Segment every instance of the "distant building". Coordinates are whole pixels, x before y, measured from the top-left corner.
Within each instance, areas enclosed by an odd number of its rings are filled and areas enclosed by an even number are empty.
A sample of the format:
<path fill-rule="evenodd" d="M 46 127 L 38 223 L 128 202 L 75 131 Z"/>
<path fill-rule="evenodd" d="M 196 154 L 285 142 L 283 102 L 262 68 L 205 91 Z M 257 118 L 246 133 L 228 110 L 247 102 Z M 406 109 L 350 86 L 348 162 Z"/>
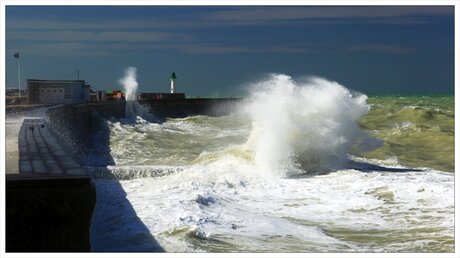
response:
<path fill-rule="evenodd" d="M 6 88 L 5 95 L 8 96 L 17 96 L 19 95 L 18 93 L 18 89 L 16 88 Z M 27 94 L 27 90 L 21 89 L 21 94 L 20 94 L 21 96 L 25 96 Z"/>
<path fill-rule="evenodd" d="M 90 85 L 87 85 L 84 80 L 44 80 L 28 79 L 27 82 L 29 96 L 29 104 L 62 104 L 84 102 L 88 102 L 91 100 L 90 91 Z"/>

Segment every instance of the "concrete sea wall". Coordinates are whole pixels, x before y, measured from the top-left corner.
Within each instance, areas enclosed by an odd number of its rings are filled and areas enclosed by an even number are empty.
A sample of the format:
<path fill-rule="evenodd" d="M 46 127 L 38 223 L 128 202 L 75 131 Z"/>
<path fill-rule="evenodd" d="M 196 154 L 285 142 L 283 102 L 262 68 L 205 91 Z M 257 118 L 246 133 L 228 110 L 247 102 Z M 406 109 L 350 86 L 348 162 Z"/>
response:
<path fill-rule="evenodd" d="M 67 252 L 71 251 L 86 252 L 91 251 L 90 238 L 90 229 L 92 216 L 96 201 L 96 194 L 95 187 L 89 174 L 78 162 L 78 156 L 85 148 L 92 130 L 92 116 L 95 112 L 110 117 L 120 117 L 124 115 L 124 102 L 109 102 L 89 104 L 73 104 L 51 107 L 45 112 L 47 121 L 42 118 L 25 119 L 20 130 L 18 142 L 20 151 L 19 160 L 19 174 L 7 174 L 6 179 L 6 252 Z"/>
<path fill-rule="evenodd" d="M 58 137 L 64 144 L 67 149 L 79 158 L 83 157 L 90 141 L 90 136 L 94 128 L 92 117 L 96 113 L 101 116 L 109 118 L 111 117 L 118 118 L 123 117 L 125 113 L 125 101 L 114 101 L 112 102 L 92 103 L 70 104 L 53 107 L 48 109 L 47 114 L 48 123 Z"/>
<path fill-rule="evenodd" d="M 219 98 L 215 99 L 211 98 L 204 98 L 202 99 L 196 98 L 194 99 L 162 99 L 140 100 L 140 104 L 148 107 L 149 112 L 160 118 L 170 118 L 185 117 L 195 115 L 221 116 L 230 113 L 242 100 L 239 98 Z"/>

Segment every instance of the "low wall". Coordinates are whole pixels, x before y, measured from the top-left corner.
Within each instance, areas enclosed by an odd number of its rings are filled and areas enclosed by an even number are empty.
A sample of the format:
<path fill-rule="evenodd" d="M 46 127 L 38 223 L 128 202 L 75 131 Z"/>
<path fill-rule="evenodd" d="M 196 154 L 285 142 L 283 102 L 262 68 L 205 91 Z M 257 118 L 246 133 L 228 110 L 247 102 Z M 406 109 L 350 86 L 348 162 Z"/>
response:
<path fill-rule="evenodd" d="M 149 112 L 160 118 L 171 117 L 169 118 L 185 117 L 193 115 L 198 115 L 221 116 L 229 113 L 243 100 L 239 98 L 202 98 L 204 99 L 195 98 L 193 99 L 161 99 L 139 100 L 140 105 L 148 106 Z"/>
<path fill-rule="evenodd" d="M 6 105 L 5 108 L 6 113 L 9 114 L 20 113 L 36 109 L 42 107 L 46 107 L 50 105 L 42 104 L 38 104 L 36 105 Z"/>
<path fill-rule="evenodd" d="M 80 159 L 84 156 L 88 145 L 90 142 L 90 136 L 93 130 L 93 122 L 92 117 L 94 113 L 98 114 L 105 117 L 112 117 L 117 118 L 124 117 L 126 101 L 109 101 L 111 102 L 93 103 L 69 104 L 49 108 L 47 112 L 47 119 L 50 126 L 54 131 L 56 135 L 64 144 L 66 148 Z"/>

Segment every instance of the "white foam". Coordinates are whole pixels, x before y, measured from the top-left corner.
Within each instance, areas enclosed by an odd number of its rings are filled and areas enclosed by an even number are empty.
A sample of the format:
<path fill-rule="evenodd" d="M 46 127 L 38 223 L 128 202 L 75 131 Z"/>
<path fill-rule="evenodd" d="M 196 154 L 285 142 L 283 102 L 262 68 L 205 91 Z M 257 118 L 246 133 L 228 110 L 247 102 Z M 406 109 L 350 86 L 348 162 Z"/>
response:
<path fill-rule="evenodd" d="M 345 160 L 349 148 L 362 133 L 356 122 L 370 109 L 366 104 L 366 95 L 354 94 L 338 83 L 316 77 L 310 78 L 302 83 L 295 82 L 290 76 L 279 74 L 272 74 L 268 79 L 255 84 L 251 90 L 251 95 L 245 110 L 251 117 L 253 122 L 253 130 L 248 141 L 249 148 L 253 149 L 255 162 L 261 170 L 284 176 L 308 172 L 318 172 L 322 170 L 341 166 Z"/>
<path fill-rule="evenodd" d="M 137 77 L 137 67 L 128 67 L 125 71 L 125 76 L 119 80 L 119 83 L 124 86 L 126 102 L 125 111 L 125 122 L 134 123 L 144 120 L 150 122 L 158 122 L 158 119 L 154 115 L 149 112 L 148 108 L 145 107 L 139 104 L 137 100 L 137 90 L 138 86 Z"/>
<path fill-rule="evenodd" d="M 399 165 L 397 158 L 384 161 L 347 156 L 348 147 L 361 132 L 355 123 L 368 109 L 365 96 L 355 95 L 337 83 L 316 78 L 304 83 L 296 83 L 289 76 L 275 75 L 267 82 L 262 83 L 246 105 L 245 114 L 219 118 L 195 117 L 168 120 L 162 124 L 154 124 L 138 118 L 134 123 L 109 122 L 111 154 L 117 164 L 104 169 L 119 179 L 126 196 L 136 213 L 124 219 L 129 222 L 138 217 L 165 249 L 172 252 L 209 251 L 258 252 L 409 252 L 453 250 L 454 228 L 454 175 L 429 169 L 415 170 Z M 118 217 L 110 212 L 116 201 L 107 197 L 99 200 L 95 213 L 102 220 L 106 217 L 117 221 Z M 117 238 L 123 232 L 123 239 L 130 239 L 128 231 L 115 228 L 106 230 L 103 237 L 96 237 L 99 245 L 104 246 L 103 241 L 110 241 L 110 230 L 114 230 Z M 360 164 L 353 169 L 338 165 L 347 157 Z M 307 171 L 321 171 L 326 173 L 314 176 L 301 174 Z M 126 250 L 138 250 L 128 240 Z"/>
<path fill-rule="evenodd" d="M 395 232 L 395 240 L 401 232 L 422 227 L 431 228 L 441 228 L 441 234 L 453 236 L 453 203 L 454 177 L 450 174 L 430 171 L 397 173 L 391 172 L 377 172 L 369 173 L 353 170 L 342 170 L 324 175 L 306 178 L 286 179 L 259 177 L 250 163 L 229 156 L 212 164 L 191 166 L 180 173 L 160 178 L 145 178 L 120 182 L 128 194 L 128 198 L 138 215 L 156 237 L 173 242 L 188 240 L 166 234 L 184 226 L 202 240 L 218 239 L 222 236 L 230 237 L 233 243 L 244 238 L 254 242 L 247 251 L 257 250 L 257 241 L 270 241 L 271 237 L 292 238 L 296 241 L 328 246 L 322 251 L 371 251 L 368 246 L 334 237 L 328 230 L 341 229 L 357 232 L 374 231 Z M 409 250 L 411 241 L 401 242 L 395 241 L 394 246 L 386 246 L 383 242 L 380 247 L 387 251 Z M 195 248 L 188 242 L 187 248 Z"/>

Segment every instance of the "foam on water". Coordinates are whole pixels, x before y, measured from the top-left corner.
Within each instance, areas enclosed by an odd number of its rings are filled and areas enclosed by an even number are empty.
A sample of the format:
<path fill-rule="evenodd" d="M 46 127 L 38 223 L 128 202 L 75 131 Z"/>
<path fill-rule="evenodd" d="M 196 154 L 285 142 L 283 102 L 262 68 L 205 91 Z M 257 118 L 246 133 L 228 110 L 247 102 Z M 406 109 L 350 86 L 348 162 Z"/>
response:
<path fill-rule="evenodd" d="M 261 170 L 283 176 L 308 172 L 316 172 L 340 167 L 346 159 L 348 150 L 358 136 L 363 135 L 356 122 L 370 109 L 366 104 L 366 96 L 361 94 L 353 94 L 347 89 L 338 83 L 315 77 L 309 79 L 302 83 L 297 82 L 287 75 L 271 75 L 269 79 L 258 83 L 252 89 L 249 103 L 244 110 L 251 116 L 253 123 L 253 130 L 248 141 L 249 146 L 254 152 L 254 161 Z"/>
<path fill-rule="evenodd" d="M 191 166 L 180 172 L 166 177 L 136 179 L 121 182 L 137 214 L 163 246 L 170 251 L 210 251 L 212 243 L 223 242 L 216 250 L 223 251 L 228 248 L 234 251 L 304 251 L 308 252 L 383 251 L 421 251 L 445 251 L 453 247 L 453 190 L 454 178 L 451 174 L 432 171 L 399 173 L 385 172 L 367 173 L 355 170 L 341 170 L 324 175 L 306 178 L 288 179 L 261 177 L 254 173 L 254 166 L 244 160 L 228 156 L 211 164 Z M 290 247 L 290 241 L 297 244 Z"/>
<path fill-rule="evenodd" d="M 110 131 L 110 153 L 116 165 L 101 167 L 91 167 L 100 198 L 96 206 L 95 219 L 109 225 L 109 228 L 94 226 L 92 232 L 95 250 L 152 250 L 144 231 L 133 231 L 139 220 L 166 251 L 177 252 L 391 252 L 452 252 L 454 247 L 454 175 L 427 168 L 418 170 L 400 165 L 397 157 L 382 160 L 361 158 L 348 155 L 349 148 L 362 133 L 356 123 L 368 110 L 365 96 L 352 93 L 337 83 L 317 78 L 299 84 L 286 75 L 273 75 L 270 79 L 254 86 L 253 93 L 240 113 L 218 118 L 200 116 L 181 119 L 170 119 L 161 124 L 151 123 L 138 117 L 134 122 L 108 121 L 107 126 Z M 119 182 L 122 188 L 119 200 L 110 197 Z M 412 125 L 403 123 L 395 127 L 407 131 Z M 121 212 L 129 206 L 122 200 L 127 200 L 135 212 Z"/>

